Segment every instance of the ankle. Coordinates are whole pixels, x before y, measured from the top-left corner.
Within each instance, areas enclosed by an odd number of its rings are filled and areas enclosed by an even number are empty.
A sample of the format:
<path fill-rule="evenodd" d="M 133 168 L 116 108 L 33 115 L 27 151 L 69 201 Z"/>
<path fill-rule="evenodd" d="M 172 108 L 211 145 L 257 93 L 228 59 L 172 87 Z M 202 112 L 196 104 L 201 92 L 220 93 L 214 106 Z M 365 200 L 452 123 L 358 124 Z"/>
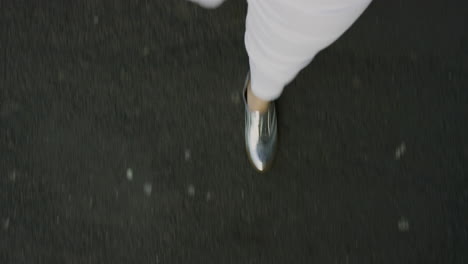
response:
<path fill-rule="evenodd" d="M 251 89 L 250 82 L 247 89 L 247 102 L 248 106 L 251 111 L 258 111 L 263 113 L 267 111 L 268 110 L 269 102 L 261 99 L 254 95 L 254 94 Z"/>

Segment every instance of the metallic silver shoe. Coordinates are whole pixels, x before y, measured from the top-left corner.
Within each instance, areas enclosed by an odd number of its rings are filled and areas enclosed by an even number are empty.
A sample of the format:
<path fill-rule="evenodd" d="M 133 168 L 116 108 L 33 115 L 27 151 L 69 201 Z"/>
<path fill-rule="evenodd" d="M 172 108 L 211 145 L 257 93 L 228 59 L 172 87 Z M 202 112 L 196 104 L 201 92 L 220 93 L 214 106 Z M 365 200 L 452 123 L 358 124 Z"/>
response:
<path fill-rule="evenodd" d="M 253 166 L 260 172 L 264 172 L 271 167 L 275 155 L 277 140 L 277 120 L 274 102 L 270 102 L 268 109 L 265 113 L 261 113 L 258 111 L 251 111 L 248 106 L 247 101 L 247 89 L 250 82 L 250 73 L 246 80 L 243 91 L 243 96 L 245 108 L 245 136 L 246 148 L 249 159 Z"/>

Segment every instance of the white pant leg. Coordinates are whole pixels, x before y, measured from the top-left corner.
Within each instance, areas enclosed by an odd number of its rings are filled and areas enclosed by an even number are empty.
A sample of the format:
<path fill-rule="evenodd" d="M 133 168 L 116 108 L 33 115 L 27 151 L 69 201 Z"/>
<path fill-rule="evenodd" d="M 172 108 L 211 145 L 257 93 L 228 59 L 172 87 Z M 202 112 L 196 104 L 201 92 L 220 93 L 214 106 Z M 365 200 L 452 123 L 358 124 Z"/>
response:
<path fill-rule="evenodd" d="M 372 0 L 248 0 L 248 11 L 246 23 L 245 44 L 249 57 L 251 76 L 251 87 L 255 95 L 264 100 L 274 100 L 280 96 L 286 84 L 293 80 L 300 70 L 307 66 L 318 52 L 332 43 L 347 30 L 366 8 Z"/>
<path fill-rule="evenodd" d="M 188 0 L 188 1 L 194 2 L 205 8 L 215 8 L 222 4 L 225 0 Z"/>
<path fill-rule="evenodd" d="M 274 100 L 280 96 L 286 84 L 293 80 L 300 70 L 309 64 L 317 53 L 332 43 L 345 32 L 367 7 L 372 0 L 248 0 L 248 10 L 246 22 L 245 44 L 249 58 L 252 89 L 255 95 L 264 100 Z M 211 8 L 219 6 L 224 0 L 189 0 L 195 2 L 202 6 Z"/>

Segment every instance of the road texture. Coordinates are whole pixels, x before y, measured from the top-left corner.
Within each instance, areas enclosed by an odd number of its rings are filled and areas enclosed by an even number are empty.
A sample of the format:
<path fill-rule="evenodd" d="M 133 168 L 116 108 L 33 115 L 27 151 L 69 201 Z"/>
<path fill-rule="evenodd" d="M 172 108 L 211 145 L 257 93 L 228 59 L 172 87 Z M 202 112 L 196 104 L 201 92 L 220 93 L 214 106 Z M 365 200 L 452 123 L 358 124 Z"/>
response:
<path fill-rule="evenodd" d="M 468 263 L 468 1 L 375 1 L 351 29 L 334 44 L 325 50 L 289 85 L 278 103 L 280 139 L 276 162 L 271 172 L 261 175 L 252 170 L 246 158 L 243 139 L 243 106 L 239 95 L 249 66 L 243 42 L 246 2 L 230 0 L 217 10 L 206 10 L 181 0 L 139 0 L 13 1 L 1 0 L 0 8 L 0 263 L 224 263 L 344 263 Z"/>

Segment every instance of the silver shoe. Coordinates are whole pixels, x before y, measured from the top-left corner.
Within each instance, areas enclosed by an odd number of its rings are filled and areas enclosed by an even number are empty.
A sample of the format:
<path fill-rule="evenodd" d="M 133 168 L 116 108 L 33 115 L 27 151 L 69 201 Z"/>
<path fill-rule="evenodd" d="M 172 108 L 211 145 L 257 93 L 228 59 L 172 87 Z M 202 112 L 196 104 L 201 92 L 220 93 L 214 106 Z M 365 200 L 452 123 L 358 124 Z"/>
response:
<path fill-rule="evenodd" d="M 258 111 L 251 111 L 248 106 L 247 101 L 247 88 L 250 81 L 250 73 L 246 80 L 243 91 L 243 97 L 245 108 L 245 136 L 246 148 L 249 159 L 253 166 L 260 172 L 264 172 L 271 167 L 275 154 L 277 139 L 277 121 L 274 101 L 270 103 L 268 109 L 265 113 L 261 113 Z"/>

